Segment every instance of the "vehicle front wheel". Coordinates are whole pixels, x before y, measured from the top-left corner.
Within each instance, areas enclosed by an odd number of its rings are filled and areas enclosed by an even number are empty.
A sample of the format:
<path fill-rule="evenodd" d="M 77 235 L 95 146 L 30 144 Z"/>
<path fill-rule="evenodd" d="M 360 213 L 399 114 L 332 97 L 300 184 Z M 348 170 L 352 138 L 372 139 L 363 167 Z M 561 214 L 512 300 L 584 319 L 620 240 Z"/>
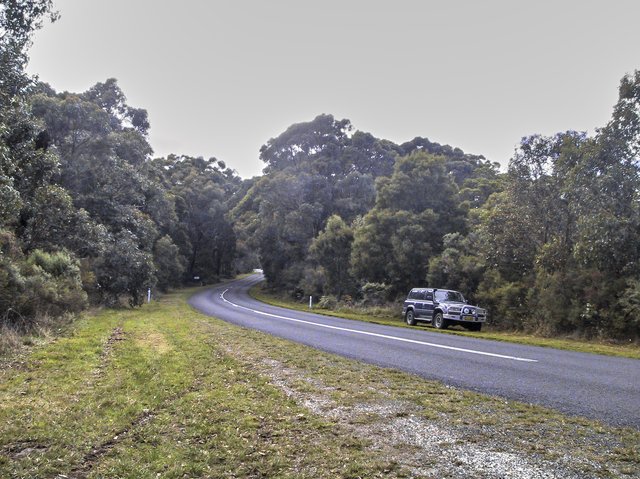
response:
<path fill-rule="evenodd" d="M 447 320 L 443 317 L 443 313 L 439 312 L 437 312 L 434 316 L 432 322 L 432 324 L 435 328 L 440 329 L 447 329 L 448 325 L 449 325 Z"/>
<path fill-rule="evenodd" d="M 469 331 L 473 331 L 478 332 L 476 331 L 481 331 L 482 325 L 482 323 L 471 323 L 467 325 L 466 326 Z"/>
<path fill-rule="evenodd" d="M 405 319 L 407 324 L 411 326 L 417 325 L 416 324 L 416 322 L 413 310 L 409 310 L 406 312 Z"/>

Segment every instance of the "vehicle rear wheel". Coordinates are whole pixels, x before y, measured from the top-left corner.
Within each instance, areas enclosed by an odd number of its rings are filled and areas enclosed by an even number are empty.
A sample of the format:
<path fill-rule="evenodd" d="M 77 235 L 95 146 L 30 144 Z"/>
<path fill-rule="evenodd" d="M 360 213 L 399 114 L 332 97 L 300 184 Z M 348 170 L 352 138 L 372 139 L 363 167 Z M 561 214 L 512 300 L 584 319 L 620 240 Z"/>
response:
<path fill-rule="evenodd" d="M 447 329 L 449 325 L 448 321 L 443 317 L 443 313 L 439 312 L 436 312 L 434 316 L 432 322 L 432 324 L 435 328 L 440 329 Z"/>
<path fill-rule="evenodd" d="M 416 324 L 416 322 L 413 310 L 409 310 L 406 312 L 405 319 L 407 324 L 411 326 L 417 325 Z"/>

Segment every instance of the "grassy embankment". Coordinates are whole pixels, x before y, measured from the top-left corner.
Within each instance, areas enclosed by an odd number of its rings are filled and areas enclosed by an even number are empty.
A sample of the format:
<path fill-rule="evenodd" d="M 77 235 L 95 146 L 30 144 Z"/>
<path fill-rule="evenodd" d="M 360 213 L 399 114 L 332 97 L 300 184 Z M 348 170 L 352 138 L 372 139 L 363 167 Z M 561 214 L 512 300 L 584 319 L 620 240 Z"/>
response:
<path fill-rule="evenodd" d="M 431 328 L 428 330 L 448 334 L 464 335 L 514 343 L 554 348 L 566 350 L 640 359 L 640 345 L 632 343 L 624 344 L 601 341 L 588 341 L 566 338 L 548 338 L 518 333 L 495 331 L 485 325 L 482 332 L 469 332 L 458 326 L 442 331 Z M 429 323 L 421 323 L 417 326 L 407 326 L 400 316 L 401 308 L 401 303 L 395 311 L 388 308 L 371 308 L 366 311 L 356 307 L 333 310 L 314 308 L 313 312 L 320 314 L 339 317 L 380 324 L 412 328 L 426 328 Z M 263 288 L 263 282 L 251 288 L 250 295 L 259 300 L 272 305 L 302 311 L 309 311 L 308 303 L 303 303 L 271 293 Z"/>
<path fill-rule="evenodd" d="M 550 473 L 555 477 L 640 477 L 640 431 L 614 428 L 593 421 L 567 417 L 547 409 L 461 391 L 392 370 L 383 369 L 343 359 L 253 331 L 242 329 L 197 313 L 185 303 L 192 290 L 166 296 L 160 301 L 136 310 L 105 310 L 78 321 L 67 336 L 36 346 L 3 363 L 0 372 L 0 477 L 107 477 L 111 478 L 256 477 L 308 478 L 331 477 L 503 477 L 507 471 L 520 470 L 525 478 Z"/>

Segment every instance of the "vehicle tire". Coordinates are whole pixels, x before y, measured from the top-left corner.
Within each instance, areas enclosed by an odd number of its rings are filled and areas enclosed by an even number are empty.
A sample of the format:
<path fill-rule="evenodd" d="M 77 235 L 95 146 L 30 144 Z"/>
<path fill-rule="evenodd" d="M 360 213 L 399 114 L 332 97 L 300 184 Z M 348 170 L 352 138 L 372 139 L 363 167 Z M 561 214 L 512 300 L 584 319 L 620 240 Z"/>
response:
<path fill-rule="evenodd" d="M 473 331 L 476 332 L 481 331 L 482 325 L 482 323 L 473 323 L 466 325 L 466 326 L 469 331 Z"/>
<path fill-rule="evenodd" d="M 448 321 L 443 317 L 443 313 L 441 312 L 436 312 L 434 316 L 432 321 L 432 325 L 437 329 L 447 329 L 449 325 Z"/>
<path fill-rule="evenodd" d="M 407 324 L 411 326 L 417 325 L 416 324 L 416 322 L 413 310 L 409 310 L 406 312 L 405 319 Z"/>

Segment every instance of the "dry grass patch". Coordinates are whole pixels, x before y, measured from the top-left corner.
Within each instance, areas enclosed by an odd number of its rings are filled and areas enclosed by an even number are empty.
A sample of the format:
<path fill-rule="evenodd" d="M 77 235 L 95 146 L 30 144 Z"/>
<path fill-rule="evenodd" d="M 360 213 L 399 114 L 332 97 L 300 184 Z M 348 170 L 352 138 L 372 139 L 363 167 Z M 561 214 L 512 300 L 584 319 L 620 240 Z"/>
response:
<path fill-rule="evenodd" d="M 173 348 L 167 340 L 164 335 L 157 332 L 150 332 L 135 339 L 137 345 L 143 348 L 149 349 L 158 354 L 165 354 L 172 350 Z"/>

